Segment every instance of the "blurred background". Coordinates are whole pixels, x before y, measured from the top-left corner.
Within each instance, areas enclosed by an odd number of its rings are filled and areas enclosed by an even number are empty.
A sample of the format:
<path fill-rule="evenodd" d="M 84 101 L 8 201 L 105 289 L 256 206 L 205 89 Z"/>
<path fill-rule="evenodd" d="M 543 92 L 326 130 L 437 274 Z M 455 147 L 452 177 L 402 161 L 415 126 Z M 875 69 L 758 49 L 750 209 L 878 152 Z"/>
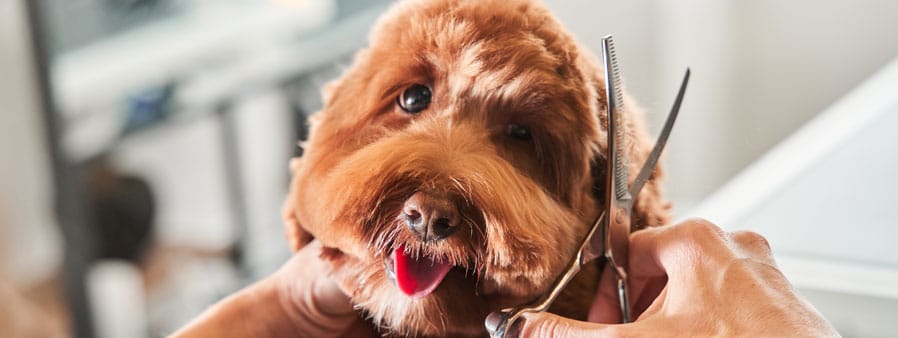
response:
<path fill-rule="evenodd" d="M 288 185 L 287 159 L 301 154 L 295 142 L 305 136 L 305 119 L 320 108 L 319 87 L 347 66 L 354 51 L 366 44 L 367 30 L 390 1 L 333 0 L 0 0 L 0 299 L 0 337 L 157 337 L 171 332 L 223 296 L 275 270 L 289 256 L 279 210 Z M 600 36 L 614 33 L 627 89 L 645 109 L 654 132 L 666 115 L 686 65 L 694 71 L 684 106 L 664 159 L 667 175 L 666 189 L 678 217 L 702 216 L 731 229 L 753 229 L 768 237 L 786 276 L 847 336 L 890 336 L 898 329 L 898 209 L 892 207 L 898 169 L 898 2 L 887 0 L 831 1 L 647 1 L 548 0 L 544 1 L 583 44 L 598 52 Z"/>

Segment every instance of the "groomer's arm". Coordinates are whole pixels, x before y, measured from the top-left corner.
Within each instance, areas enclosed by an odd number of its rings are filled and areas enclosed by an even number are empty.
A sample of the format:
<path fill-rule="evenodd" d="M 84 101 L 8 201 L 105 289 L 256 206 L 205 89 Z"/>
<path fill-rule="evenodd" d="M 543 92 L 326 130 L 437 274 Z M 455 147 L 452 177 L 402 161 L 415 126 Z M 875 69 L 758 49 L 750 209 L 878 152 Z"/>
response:
<path fill-rule="evenodd" d="M 317 242 L 312 242 L 293 256 L 279 271 L 217 303 L 171 337 L 184 338 L 229 337 L 359 337 L 371 335 L 370 329 L 359 319 L 346 295 L 323 273 L 325 263 L 318 258 L 321 248 Z"/>
<path fill-rule="evenodd" d="M 287 313 L 280 304 L 279 296 L 276 286 L 268 280 L 263 280 L 224 299 L 207 310 L 199 317 L 173 335 L 175 337 L 276 337 L 299 336 L 296 329 Z"/>

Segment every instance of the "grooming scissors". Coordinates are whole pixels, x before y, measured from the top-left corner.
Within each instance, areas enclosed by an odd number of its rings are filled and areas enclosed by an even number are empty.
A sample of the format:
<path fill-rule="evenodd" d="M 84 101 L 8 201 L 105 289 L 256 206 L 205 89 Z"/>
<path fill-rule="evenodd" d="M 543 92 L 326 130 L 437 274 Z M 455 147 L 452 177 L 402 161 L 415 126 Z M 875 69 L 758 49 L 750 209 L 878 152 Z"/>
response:
<path fill-rule="evenodd" d="M 622 322 L 629 322 L 631 318 L 627 273 L 629 236 L 632 230 L 631 219 L 632 208 L 642 188 L 652 174 L 678 114 L 691 71 L 687 68 L 675 101 L 658 138 L 651 152 L 633 182 L 629 187 L 628 164 L 625 139 L 626 127 L 620 117 L 623 107 L 622 84 L 613 44 L 612 37 L 609 35 L 602 38 L 602 52 L 604 65 L 606 109 L 608 126 L 607 131 L 606 184 L 604 194 L 604 209 L 594 221 L 582 242 L 579 249 L 567 268 L 543 296 L 530 304 L 502 310 L 490 316 L 499 315 L 498 323 L 491 337 L 516 337 L 519 333 L 515 324 L 525 312 L 546 312 L 557 297 L 583 266 L 600 257 L 605 258 L 616 278 Z"/>

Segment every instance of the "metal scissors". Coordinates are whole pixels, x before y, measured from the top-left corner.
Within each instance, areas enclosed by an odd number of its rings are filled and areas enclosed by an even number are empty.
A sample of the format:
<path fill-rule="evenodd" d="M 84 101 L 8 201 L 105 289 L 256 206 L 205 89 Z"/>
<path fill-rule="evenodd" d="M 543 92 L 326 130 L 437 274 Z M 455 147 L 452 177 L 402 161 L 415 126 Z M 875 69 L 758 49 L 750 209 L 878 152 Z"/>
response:
<path fill-rule="evenodd" d="M 627 278 L 629 236 L 632 230 L 631 217 L 632 208 L 642 188 L 652 174 L 662 151 L 667 141 L 678 114 L 690 75 L 691 70 L 687 69 L 674 103 L 654 147 L 629 188 L 628 163 L 625 140 L 626 132 L 620 115 L 623 110 L 622 84 L 612 38 L 609 34 L 602 38 L 602 52 L 604 65 L 606 110 L 608 124 L 607 133 L 606 182 L 604 194 L 604 209 L 595 219 L 581 244 L 580 248 L 568 267 L 543 296 L 529 304 L 512 308 L 503 309 L 491 316 L 499 315 L 498 323 L 491 337 L 516 337 L 519 333 L 515 324 L 525 312 L 546 312 L 557 297 L 583 266 L 600 257 L 605 258 L 616 278 L 622 322 L 631 321 L 631 314 Z"/>

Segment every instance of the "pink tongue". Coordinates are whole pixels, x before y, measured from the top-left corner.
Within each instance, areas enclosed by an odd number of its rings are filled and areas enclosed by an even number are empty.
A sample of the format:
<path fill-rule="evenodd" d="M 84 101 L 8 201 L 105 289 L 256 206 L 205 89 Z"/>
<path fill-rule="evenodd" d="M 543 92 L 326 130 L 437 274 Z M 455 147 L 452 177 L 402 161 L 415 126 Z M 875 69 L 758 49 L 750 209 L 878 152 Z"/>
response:
<path fill-rule="evenodd" d="M 401 291 L 407 295 L 414 298 L 419 298 L 429 295 L 440 283 L 452 267 L 450 264 L 438 262 L 426 257 L 413 258 L 405 254 L 403 244 L 399 248 L 395 249 L 392 255 L 394 261 L 395 275 L 397 283 Z"/>

